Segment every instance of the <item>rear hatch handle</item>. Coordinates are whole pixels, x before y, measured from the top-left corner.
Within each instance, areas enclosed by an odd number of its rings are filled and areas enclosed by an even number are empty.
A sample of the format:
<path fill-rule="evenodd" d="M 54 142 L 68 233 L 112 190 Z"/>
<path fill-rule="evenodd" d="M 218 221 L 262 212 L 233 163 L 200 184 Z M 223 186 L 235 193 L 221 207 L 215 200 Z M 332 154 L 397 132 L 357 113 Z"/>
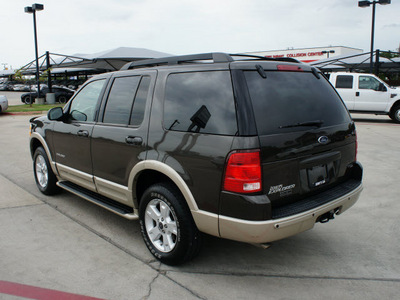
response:
<path fill-rule="evenodd" d="M 315 166 L 325 164 L 328 162 L 332 162 L 341 159 L 341 152 L 337 151 L 332 152 L 323 154 L 313 157 L 305 159 L 299 162 L 299 166 L 301 170 L 302 169 L 311 168 Z"/>

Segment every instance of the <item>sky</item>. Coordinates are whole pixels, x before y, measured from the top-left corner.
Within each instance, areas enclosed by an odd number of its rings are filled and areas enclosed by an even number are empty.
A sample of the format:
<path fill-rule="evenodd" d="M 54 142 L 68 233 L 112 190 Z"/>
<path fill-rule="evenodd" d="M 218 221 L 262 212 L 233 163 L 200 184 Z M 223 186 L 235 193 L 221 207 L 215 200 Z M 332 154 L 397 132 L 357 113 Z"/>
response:
<path fill-rule="evenodd" d="M 365 53 L 370 50 L 371 37 L 372 7 L 359 9 L 357 0 L 188 0 L 41 0 L 37 2 L 22 0 L 0 0 L 2 7 L 0 11 L 1 40 L 0 45 L 0 69 L 5 67 L 17 69 L 35 59 L 32 15 L 24 12 L 24 7 L 37 3 L 44 4 L 44 10 L 37 12 L 37 23 L 39 56 L 48 51 L 52 53 L 71 55 L 78 53 L 94 53 L 121 47 L 129 47 L 144 48 L 177 55 L 210 52 L 222 52 L 233 53 L 331 46 L 344 46 L 363 49 Z M 392 0 L 390 5 L 376 5 L 375 34 L 374 49 L 398 51 L 400 42 L 400 0 Z"/>

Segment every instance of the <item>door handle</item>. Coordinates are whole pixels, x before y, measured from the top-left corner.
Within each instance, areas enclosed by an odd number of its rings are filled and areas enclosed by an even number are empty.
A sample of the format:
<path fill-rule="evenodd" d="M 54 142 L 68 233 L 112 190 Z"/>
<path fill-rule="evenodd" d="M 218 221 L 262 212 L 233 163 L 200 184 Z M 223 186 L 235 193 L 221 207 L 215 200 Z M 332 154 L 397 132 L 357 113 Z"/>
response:
<path fill-rule="evenodd" d="M 140 137 L 127 136 L 125 140 L 127 144 L 140 146 L 141 144 L 142 146 L 143 141 L 144 140 Z"/>
<path fill-rule="evenodd" d="M 78 136 L 87 137 L 89 136 L 89 132 L 85 130 L 79 130 L 77 133 Z"/>
<path fill-rule="evenodd" d="M 356 94 L 355 94 L 357 97 L 360 96 L 360 92 L 356 92 Z"/>

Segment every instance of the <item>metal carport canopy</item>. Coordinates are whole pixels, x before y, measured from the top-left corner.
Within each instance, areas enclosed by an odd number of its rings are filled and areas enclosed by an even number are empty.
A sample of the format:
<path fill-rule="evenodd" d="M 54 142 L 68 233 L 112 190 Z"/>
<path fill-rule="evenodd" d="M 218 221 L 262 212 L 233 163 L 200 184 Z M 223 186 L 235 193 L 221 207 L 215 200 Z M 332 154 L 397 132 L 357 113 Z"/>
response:
<path fill-rule="evenodd" d="M 122 66 L 128 62 L 145 59 L 154 58 L 159 58 L 171 56 L 171 54 L 156 51 L 143 48 L 120 47 L 118 48 L 91 54 L 81 54 L 67 55 L 52 53 L 48 53 L 48 60 L 45 53 L 39 57 L 39 70 L 44 71 L 50 67 L 56 74 L 56 69 L 63 68 L 79 68 L 86 71 L 92 70 L 106 72 L 119 70 Z M 19 69 L 25 74 L 33 74 L 36 66 L 35 59 L 21 68 Z"/>
<path fill-rule="evenodd" d="M 327 72 L 332 71 L 369 71 L 370 61 L 370 52 L 360 54 L 352 55 L 346 55 L 338 56 L 317 61 L 310 63 L 310 65 L 314 66 L 322 70 Z M 379 70 L 383 72 L 400 72 L 400 62 L 399 58 L 395 58 L 389 59 L 383 57 L 379 57 Z M 376 56 L 376 52 L 374 52 L 373 61 L 375 66 Z"/>
<path fill-rule="evenodd" d="M 82 61 L 68 62 L 63 62 L 56 67 L 75 67 L 84 68 L 103 69 L 109 71 L 113 71 L 118 70 L 125 64 L 132 61 L 153 58 L 158 58 L 170 56 L 172 55 L 170 54 L 142 48 L 119 47 L 114 49 L 109 50 L 97 53 L 89 54 L 76 54 L 73 56 L 82 58 Z"/>

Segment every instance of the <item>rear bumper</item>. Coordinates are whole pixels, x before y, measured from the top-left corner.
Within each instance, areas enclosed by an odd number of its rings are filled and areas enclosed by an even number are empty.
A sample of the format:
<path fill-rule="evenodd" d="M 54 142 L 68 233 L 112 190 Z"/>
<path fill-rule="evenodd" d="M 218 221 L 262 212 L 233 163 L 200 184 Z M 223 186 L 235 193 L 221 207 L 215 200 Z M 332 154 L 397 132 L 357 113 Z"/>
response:
<path fill-rule="evenodd" d="M 338 209 L 338 215 L 342 213 L 354 205 L 358 199 L 363 188 L 361 182 L 360 185 L 350 192 L 332 201 L 312 209 L 287 217 L 265 221 L 251 221 L 224 216 L 219 215 L 219 229 L 221 237 L 233 240 L 250 243 L 263 243 L 275 241 L 281 239 L 303 232 L 312 228 L 320 216 L 332 210 Z"/>

